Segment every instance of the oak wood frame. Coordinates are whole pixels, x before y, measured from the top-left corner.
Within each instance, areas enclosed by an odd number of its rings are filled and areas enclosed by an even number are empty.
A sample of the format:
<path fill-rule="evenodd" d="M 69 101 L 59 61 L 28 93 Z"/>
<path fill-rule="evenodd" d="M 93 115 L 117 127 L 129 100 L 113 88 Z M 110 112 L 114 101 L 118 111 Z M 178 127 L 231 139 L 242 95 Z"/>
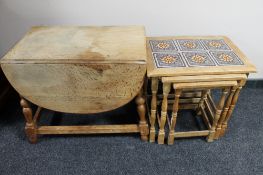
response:
<path fill-rule="evenodd" d="M 216 130 L 215 139 L 217 139 L 223 136 L 225 136 L 224 135 L 226 131 L 228 122 L 236 105 L 240 92 L 242 88 L 245 84 L 246 83 L 246 79 L 243 79 L 238 81 L 238 85 L 231 88 L 230 93 L 230 95 L 229 95 L 225 106 L 224 107 L 222 115 L 218 123 Z"/>
<path fill-rule="evenodd" d="M 208 129 L 208 130 L 199 134 L 204 135 L 209 131 L 209 135 L 208 142 L 223 136 L 226 130 L 228 121 L 231 116 L 239 95 L 240 91 L 244 85 L 249 73 L 255 73 L 256 69 L 255 67 L 238 47 L 226 36 L 167 36 L 165 37 L 147 37 L 147 77 L 150 79 L 161 79 L 163 84 L 163 95 L 157 94 L 157 99 L 155 93 L 153 103 L 159 105 L 158 97 L 161 96 L 162 100 L 161 106 L 162 104 L 161 118 L 158 118 L 158 112 L 154 112 L 157 114 L 151 116 L 152 122 L 156 116 L 161 131 L 158 136 L 158 143 L 163 145 L 164 139 L 164 122 L 168 121 L 165 117 L 167 118 L 167 109 L 172 109 L 170 97 L 174 98 L 175 94 L 169 94 L 170 90 L 168 88 L 173 83 L 177 83 L 177 89 L 183 89 L 192 87 L 192 90 L 197 90 L 196 83 L 204 82 L 204 83 L 217 81 L 219 83 L 206 88 L 208 93 L 203 93 L 200 104 L 196 103 L 193 94 L 185 101 L 180 98 L 174 102 L 179 103 L 177 109 L 195 109 L 201 116 Z M 172 40 L 176 39 L 223 39 L 233 50 L 243 62 L 245 65 L 237 66 L 218 66 L 212 67 L 208 66 L 200 67 L 172 67 L 160 68 L 156 67 L 149 40 Z M 222 87 L 224 83 L 226 88 L 223 91 L 222 101 L 226 100 L 226 104 L 215 104 L 210 93 L 210 88 Z M 200 135 L 198 134 L 188 133 L 189 134 L 183 133 L 175 133 L 174 138 L 178 137 Z M 230 81 L 236 81 L 239 83 L 233 86 L 226 84 Z M 187 87 L 183 87 L 183 83 L 192 83 Z M 150 142 L 154 142 L 154 138 L 151 138 Z M 168 122 L 168 126 L 171 127 L 171 124 Z M 172 144 L 171 138 L 174 136 L 169 136 Z M 182 92 L 181 97 L 183 96 L 184 92 Z M 201 84 L 199 89 L 203 87 Z M 211 121 L 215 121 L 214 125 Z M 156 109 L 156 105 L 154 109 Z"/>
<path fill-rule="evenodd" d="M 175 91 L 175 99 L 173 112 L 171 121 L 168 120 L 169 124 L 169 128 L 168 145 L 172 145 L 174 143 L 174 139 L 176 135 L 175 133 L 177 133 L 177 136 L 184 137 L 184 136 L 188 137 L 203 136 L 207 136 L 207 140 L 208 142 L 212 142 L 213 141 L 218 120 L 219 120 L 228 90 L 230 85 L 235 86 L 238 84 L 234 81 L 230 81 L 227 83 L 224 82 L 220 85 L 221 82 L 210 82 L 188 83 L 175 83 L 174 82 L 173 87 Z M 208 127 L 208 130 L 200 131 L 181 132 L 175 132 L 175 128 L 177 112 L 179 108 L 178 107 L 179 98 L 182 90 L 183 89 L 194 88 L 192 87 L 201 88 L 205 88 L 202 92 L 202 96 L 197 109 L 203 114 L 202 117 Z M 210 88 L 219 88 L 223 88 L 223 92 L 215 112 L 212 123 L 210 125 L 206 114 L 204 111 L 204 102 L 206 99 Z M 217 86 L 213 87 L 213 85 Z"/>
<path fill-rule="evenodd" d="M 146 113 L 145 103 L 145 99 L 143 95 L 143 90 L 141 90 L 137 96 L 135 100 L 137 107 L 138 114 L 140 119 L 139 124 L 133 124 L 111 125 L 103 125 L 69 126 L 38 126 L 37 123 L 41 115 L 42 107 L 38 107 L 34 115 L 32 109 L 28 100 L 21 96 L 20 104 L 26 121 L 25 130 L 26 135 L 30 143 L 37 143 L 37 136 L 45 134 L 45 135 L 64 134 L 97 134 L 120 133 L 140 133 L 142 141 L 148 141 L 149 130 L 145 115 Z"/>
<path fill-rule="evenodd" d="M 170 129 L 168 137 L 168 144 L 170 145 L 174 143 L 174 138 L 189 137 L 203 136 L 207 136 L 207 141 L 211 142 L 215 139 L 217 139 L 224 134 L 225 128 L 230 117 L 232 112 L 228 112 L 227 107 L 229 104 L 229 100 L 233 103 L 231 108 L 233 109 L 238 97 L 232 102 L 231 91 L 233 95 L 233 90 L 237 97 L 239 93 L 236 93 L 236 88 L 242 86 L 246 80 L 247 76 L 238 74 L 234 79 L 234 76 L 228 75 L 219 76 L 218 81 L 212 81 L 214 76 L 211 76 L 209 80 L 208 78 L 203 82 L 194 82 L 174 83 L 167 81 L 166 76 L 161 79 L 166 81 L 163 84 L 163 95 L 157 95 L 158 87 L 158 78 L 155 78 L 155 81 L 152 81 L 152 89 L 151 112 L 150 119 L 152 134 L 150 138 L 150 142 L 155 142 L 155 123 L 152 122 L 157 119 L 159 126 L 158 140 L 158 144 L 164 144 L 165 133 L 164 128 L 166 120 Z M 174 132 L 174 128 L 176 124 L 177 113 L 178 109 L 195 109 L 201 116 L 208 130 L 199 131 L 179 132 Z M 215 103 L 211 96 L 210 88 L 223 88 L 221 98 L 218 105 L 215 105 Z M 170 121 L 167 115 L 167 111 L 170 107 L 171 102 L 173 105 L 173 112 L 172 117 Z M 158 103 L 162 105 L 161 110 L 160 118 L 157 111 L 157 107 Z M 172 83 L 175 90 L 175 94 L 169 94 Z M 228 113 L 228 117 L 223 120 L 221 117 L 226 112 Z M 194 90 L 198 92 L 181 92 L 184 90 L 192 91 Z M 188 99 L 180 99 L 180 94 L 183 97 L 188 97 Z M 158 98 L 162 98 L 162 104 Z M 174 103 L 170 99 L 170 98 L 174 98 Z M 168 77 L 169 79 L 173 80 L 173 77 Z M 237 81 L 232 81 L 236 79 L 241 79 Z M 195 76 L 191 77 L 195 79 Z M 225 80 L 221 78 L 227 78 Z M 153 86 L 156 87 L 154 90 Z M 227 101 L 225 106 L 225 101 Z"/>

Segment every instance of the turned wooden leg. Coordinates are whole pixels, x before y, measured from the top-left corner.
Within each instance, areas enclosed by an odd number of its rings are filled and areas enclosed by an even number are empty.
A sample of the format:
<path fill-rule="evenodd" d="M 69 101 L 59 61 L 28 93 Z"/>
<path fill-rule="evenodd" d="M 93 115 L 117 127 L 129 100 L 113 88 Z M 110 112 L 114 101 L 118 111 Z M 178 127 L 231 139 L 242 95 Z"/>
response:
<path fill-rule="evenodd" d="M 146 113 L 145 100 L 143 96 L 143 88 L 138 95 L 137 94 L 136 101 L 135 99 L 137 105 L 137 109 L 140 119 L 139 126 L 140 130 L 141 138 L 143 141 L 147 141 L 148 140 L 149 130 L 148 125 L 146 119 Z"/>
<path fill-rule="evenodd" d="M 30 143 L 36 143 L 37 141 L 37 132 L 36 128 L 37 128 L 36 124 L 33 119 L 32 110 L 30 107 L 29 103 L 22 97 L 21 98 L 20 105 L 21 105 L 24 116 L 26 120 L 25 132 L 28 139 Z"/>
<path fill-rule="evenodd" d="M 233 86 L 231 89 L 230 93 L 228 97 L 222 113 L 220 118 L 218 122 L 218 124 L 216 130 L 215 139 L 217 139 L 221 136 L 220 135 L 222 128 L 223 121 L 225 121 L 227 113 L 228 113 L 229 109 L 230 106 L 234 95 L 237 88 L 237 86 Z"/>
<path fill-rule="evenodd" d="M 222 109 L 224 105 L 226 96 L 229 90 L 230 89 L 227 88 L 223 89 L 223 90 L 219 103 L 218 103 L 214 118 L 210 132 L 207 138 L 208 143 L 209 142 L 212 142 L 214 139 L 215 135 L 215 131 L 217 124 L 222 112 Z"/>
<path fill-rule="evenodd" d="M 171 88 L 171 84 L 169 83 L 163 83 L 163 99 L 162 104 L 161 119 L 159 128 L 158 139 L 158 144 L 164 144 L 165 131 L 164 130 L 165 125 L 166 121 L 167 113 L 167 105 L 168 107 L 167 101 L 168 103 L 167 98 Z"/>
<path fill-rule="evenodd" d="M 150 125 L 150 137 L 149 141 L 151 142 L 155 142 L 155 137 L 156 133 L 155 126 L 156 117 L 157 103 L 157 99 L 158 83 L 158 78 L 152 78 L 151 83 L 152 98 L 151 103 L 151 108 Z"/>
<path fill-rule="evenodd" d="M 177 114 L 179 106 L 179 98 L 181 94 L 182 90 L 175 90 L 175 98 L 173 106 L 173 109 L 171 121 L 171 125 L 168 138 L 168 145 L 173 145 L 174 143 L 175 131 L 175 127 L 177 118 Z"/>
<path fill-rule="evenodd" d="M 230 104 L 229 109 L 223 122 L 222 125 L 221 131 L 219 135 L 221 135 L 218 137 L 222 137 L 225 133 L 227 126 L 227 124 L 231 116 L 237 101 L 239 96 L 240 90 L 241 92 L 242 87 L 245 83 L 245 80 L 242 80 L 239 84 L 238 88 L 236 90 L 231 102 L 231 106 Z"/>
<path fill-rule="evenodd" d="M 197 115 L 201 115 L 201 108 L 203 107 L 204 103 L 204 102 L 207 98 L 207 96 L 210 91 L 209 89 L 205 89 L 207 90 L 202 90 L 202 93 L 201 98 L 198 105 L 197 111 Z"/>

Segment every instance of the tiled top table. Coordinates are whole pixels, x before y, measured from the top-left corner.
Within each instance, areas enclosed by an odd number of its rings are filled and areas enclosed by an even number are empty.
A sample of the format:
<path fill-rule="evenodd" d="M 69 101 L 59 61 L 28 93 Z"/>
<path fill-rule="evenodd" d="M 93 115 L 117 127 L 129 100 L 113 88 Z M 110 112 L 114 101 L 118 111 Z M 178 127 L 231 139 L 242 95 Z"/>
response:
<path fill-rule="evenodd" d="M 227 123 L 235 105 L 240 90 L 244 84 L 249 73 L 256 72 L 256 68 L 251 64 L 247 58 L 227 37 L 222 36 L 182 37 L 151 37 L 147 38 L 147 52 L 148 56 L 147 69 L 147 76 L 152 80 L 151 90 L 152 88 L 151 114 L 150 121 L 151 125 L 150 134 L 150 140 L 152 143 L 155 139 L 155 131 L 154 126 L 156 118 L 156 96 L 158 88 L 158 81 L 162 79 L 163 85 L 163 93 L 162 110 L 159 125 L 160 126 L 158 138 L 158 143 L 161 144 L 164 142 L 164 126 L 166 122 L 167 110 L 167 100 L 172 84 L 176 87 L 176 83 L 191 83 L 212 82 L 221 84 L 225 82 L 233 81 L 237 81 L 237 86 L 230 88 L 229 93 L 229 97 L 224 107 L 225 113 L 223 117 L 221 116 L 216 127 L 217 134 L 215 134 L 213 139 L 217 138 L 224 133 Z M 193 89 L 195 84 L 191 84 Z"/>
<path fill-rule="evenodd" d="M 244 54 L 226 37 L 208 36 L 210 37 L 151 37 L 147 38 L 148 63 L 147 68 L 148 74 L 147 72 L 148 77 L 174 76 L 189 75 L 219 74 L 246 73 L 254 72 L 256 71 L 255 67 L 251 64 Z"/>

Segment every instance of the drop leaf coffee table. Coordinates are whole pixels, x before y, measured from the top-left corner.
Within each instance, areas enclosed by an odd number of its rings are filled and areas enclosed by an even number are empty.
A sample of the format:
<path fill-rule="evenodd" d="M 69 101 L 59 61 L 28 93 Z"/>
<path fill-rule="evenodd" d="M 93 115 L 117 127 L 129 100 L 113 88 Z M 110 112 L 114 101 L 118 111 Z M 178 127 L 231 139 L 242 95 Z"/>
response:
<path fill-rule="evenodd" d="M 169 127 L 168 144 L 174 144 L 174 138 L 184 137 L 207 136 L 207 141 L 211 142 L 216 139 L 224 135 L 228 122 L 236 103 L 242 86 L 244 86 L 249 73 L 256 72 L 255 68 L 246 57 L 227 37 L 221 36 L 207 36 L 199 37 L 183 36 L 181 37 L 151 37 L 147 38 L 147 50 L 148 54 L 147 71 L 147 75 L 151 80 L 151 88 L 152 94 L 150 116 L 150 142 L 155 142 L 155 126 L 157 122 L 158 129 L 158 143 L 163 145 L 165 136 L 165 126 L 167 122 Z M 182 132 L 175 132 L 178 109 L 195 109 L 202 118 L 207 127 L 207 130 Z M 210 89 L 222 89 L 222 95 L 217 105 L 211 95 Z M 157 110 L 158 96 L 162 96 L 161 109 L 160 115 Z M 162 82 L 163 95 L 157 94 L 158 90 L 158 82 Z M 171 118 L 167 112 L 170 101 L 173 104 Z"/>
<path fill-rule="evenodd" d="M 106 133 L 123 133 L 140 132 L 142 140 L 147 140 L 148 132 L 148 127 L 145 117 L 145 102 L 142 91 L 146 69 L 146 47 L 144 27 L 138 26 L 128 26 L 120 27 L 116 26 L 108 27 L 61 27 L 34 27 L 26 34 L 24 38 L 20 41 L 5 55 L 1 61 L 1 66 L 7 78 L 11 84 L 21 96 L 21 104 L 26 121 L 26 125 L 25 130 L 30 142 L 36 143 L 38 134 L 83 134 Z M 139 124 L 117 125 L 66 126 L 37 126 L 37 121 L 42 108 L 61 112 L 81 114 L 98 113 L 115 109 L 131 101 L 135 96 L 140 120 Z M 33 116 L 29 101 L 39 106 L 34 116 Z"/>

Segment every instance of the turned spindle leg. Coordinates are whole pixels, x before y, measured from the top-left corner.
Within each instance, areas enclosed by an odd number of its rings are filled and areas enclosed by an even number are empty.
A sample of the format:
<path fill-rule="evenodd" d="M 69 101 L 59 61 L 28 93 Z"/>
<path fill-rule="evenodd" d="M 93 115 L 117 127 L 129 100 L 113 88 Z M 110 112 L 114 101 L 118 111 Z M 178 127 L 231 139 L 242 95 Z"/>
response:
<path fill-rule="evenodd" d="M 219 134 L 220 136 L 218 137 L 222 137 L 225 133 L 227 126 L 227 124 L 231 116 L 237 101 L 239 96 L 240 90 L 241 92 L 242 87 L 245 83 L 245 80 L 244 80 L 240 82 L 238 88 L 236 90 L 231 102 L 231 106 L 230 104 L 229 109 L 224 120 L 222 124 L 222 128 L 220 134 Z"/>
<path fill-rule="evenodd" d="M 138 95 L 137 94 L 136 101 L 135 99 L 137 105 L 137 109 L 140 119 L 139 126 L 140 130 L 141 138 L 143 141 L 147 141 L 148 140 L 149 130 L 148 125 L 146 119 L 146 113 L 145 100 L 143 96 L 143 88 Z"/>
<path fill-rule="evenodd" d="M 166 121 L 167 113 L 167 109 L 168 103 L 167 98 L 171 88 L 171 84 L 169 83 L 163 83 L 163 99 L 162 104 L 161 119 L 159 128 L 158 139 L 158 144 L 164 144 L 165 131 L 164 130 L 165 125 Z"/>
<path fill-rule="evenodd" d="M 28 139 L 30 143 L 36 143 L 37 141 L 37 132 L 36 128 L 37 128 L 36 124 L 33 119 L 32 110 L 30 107 L 29 103 L 22 97 L 21 98 L 20 105 L 21 105 L 24 116 L 26 120 L 25 132 Z"/>
<path fill-rule="evenodd" d="M 226 96 L 229 90 L 230 89 L 227 88 L 223 89 L 223 90 L 219 103 L 218 103 L 214 118 L 210 132 L 207 138 L 208 143 L 209 142 L 212 142 L 214 139 L 215 135 L 215 131 L 217 124 L 222 112 L 222 109 L 224 105 Z"/>
<path fill-rule="evenodd" d="M 207 96 L 210 91 L 209 89 L 205 89 L 207 90 L 202 90 L 202 93 L 201 98 L 198 105 L 197 111 L 197 115 L 201 115 L 201 108 L 203 107 L 204 103 L 204 102 L 207 98 Z"/>
<path fill-rule="evenodd" d="M 231 86 L 231 90 L 230 93 L 228 97 L 222 113 L 220 118 L 218 122 L 218 124 L 216 130 L 215 139 L 217 139 L 221 136 L 220 135 L 222 128 L 223 121 L 225 121 L 227 113 L 228 113 L 229 109 L 230 106 L 234 95 L 237 88 L 237 86 L 233 86 L 232 88 Z"/>
<path fill-rule="evenodd" d="M 157 103 L 157 99 L 158 83 L 158 78 L 152 78 L 151 87 L 152 94 L 151 107 L 150 125 L 150 137 L 149 141 L 151 142 L 155 142 L 155 136 L 156 132 L 155 127 L 156 117 Z"/>
<path fill-rule="evenodd" d="M 180 90 L 175 90 L 175 98 L 173 106 L 173 109 L 171 121 L 171 125 L 168 138 L 168 145 L 173 145 L 174 143 L 175 131 L 175 127 L 177 118 L 177 114 L 179 106 L 179 98 L 181 94 L 182 90 L 178 89 Z"/>

